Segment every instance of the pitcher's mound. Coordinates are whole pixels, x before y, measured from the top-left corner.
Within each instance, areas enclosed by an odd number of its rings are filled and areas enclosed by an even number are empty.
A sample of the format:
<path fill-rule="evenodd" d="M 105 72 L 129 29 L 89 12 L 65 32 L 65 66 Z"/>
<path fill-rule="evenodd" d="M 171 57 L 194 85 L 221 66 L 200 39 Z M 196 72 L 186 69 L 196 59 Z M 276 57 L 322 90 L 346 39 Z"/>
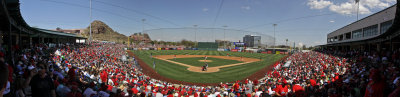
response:
<path fill-rule="evenodd" d="M 200 62 L 212 62 L 212 60 L 197 60 Z"/>

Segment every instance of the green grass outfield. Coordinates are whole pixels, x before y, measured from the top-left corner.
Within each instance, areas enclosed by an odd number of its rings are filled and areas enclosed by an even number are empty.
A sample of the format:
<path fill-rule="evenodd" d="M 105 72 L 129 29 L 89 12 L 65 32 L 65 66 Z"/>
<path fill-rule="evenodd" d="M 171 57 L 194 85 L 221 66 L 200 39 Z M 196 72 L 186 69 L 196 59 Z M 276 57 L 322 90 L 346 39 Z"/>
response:
<path fill-rule="evenodd" d="M 153 67 L 153 60 L 156 64 L 156 70 L 159 74 L 168 78 L 187 82 L 204 83 L 213 83 L 226 82 L 230 82 L 243 79 L 247 77 L 268 65 L 272 65 L 276 61 L 285 56 L 285 55 L 266 54 L 256 53 L 231 52 L 225 51 L 207 51 L 195 50 L 197 51 L 191 50 L 166 50 L 156 51 L 158 50 L 137 51 L 133 50 L 132 52 L 145 62 L 151 67 Z M 165 61 L 150 57 L 150 54 L 155 55 L 209 55 L 226 56 L 228 52 L 230 56 L 240 57 L 241 56 L 245 57 L 250 58 L 262 59 L 262 61 L 255 62 L 236 66 L 231 67 L 221 68 L 219 72 L 209 73 L 200 73 L 196 72 L 188 71 L 186 67 Z M 198 60 L 195 61 L 198 62 Z"/>
<path fill-rule="evenodd" d="M 190 58 L 183 58 L 169 59 L 169 60 L 182 63 L 189 65 L 194 66 L 200 67 L 205 65 L 206 62 L 201 62 L 198 60 L 204 60 L 204 57 L 194 57 Z M 240 61 L 226 59 L 222 59 L 218 58 L 208 57 L 207 60 L 211 60 L 213 62 L 207 62 L 208 66 L 211 67 L 221 66 L 226 65 L 238 63 L 243 63 Z"/>

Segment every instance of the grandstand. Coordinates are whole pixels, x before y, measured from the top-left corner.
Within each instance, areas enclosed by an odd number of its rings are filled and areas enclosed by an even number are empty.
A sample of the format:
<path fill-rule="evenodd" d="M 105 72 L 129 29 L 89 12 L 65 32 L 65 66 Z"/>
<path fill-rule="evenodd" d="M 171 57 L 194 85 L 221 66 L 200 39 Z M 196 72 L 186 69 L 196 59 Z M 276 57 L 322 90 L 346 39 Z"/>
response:
<path fill-rule="evenodd" d="M 356 49 L 363 51 L 381 51 L 388 50 L 392 51 L 400 48 L 400 29 L 399 31 L 400 25 L 400 12 L 399 8 L 396 3 L 395 5 L 389 7 L 385 9 L 364 18 L 354 22 L 328 34 L 327 37 L 327 44 L 319 46 L 323 49 L 338 50 L 342 50 L 347 51 Z"/>
<path fill-rule="evenodd" d="M 55 31 L 38 28 L 32 27 L 28 25 L 22 17 L 20 11 L 20 5 L 19 0 L 1 0 L 0 15 L 0 21 L 1 19 L 0 26 L 1 37 L 0 38 L 2 46 L 8 47 L 6 53 L 8 56 L 11 52 L 11 48 L 15 45 L 18 45 L 23 48 L 30 47 L 35 44 L 42 43 L 76 43 L 77 38 L 79 40 L 86 39 L 86 38 L 78 36 L 74 34 L 66 33 Z"/>

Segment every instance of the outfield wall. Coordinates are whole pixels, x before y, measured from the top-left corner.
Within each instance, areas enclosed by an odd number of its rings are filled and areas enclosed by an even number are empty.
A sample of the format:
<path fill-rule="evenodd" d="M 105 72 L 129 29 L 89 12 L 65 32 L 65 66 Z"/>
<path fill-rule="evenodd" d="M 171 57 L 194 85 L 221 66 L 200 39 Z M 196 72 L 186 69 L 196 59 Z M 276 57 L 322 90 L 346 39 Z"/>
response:
<path fill-rule="evenodd" d="M 206 50 L 219 51 L 223 51 L 240 52 L 256 53 L 273 54 L 288 54 L 290 53 L 286 50 L 280 50 L 276 49 L 277 52 L 272 52 L 272 50 L 264 49 L 244 49 L 246 50 L 240 49 L 231 49 L 215 48 L 130 48 L 126 50 Z"/>
<path fill-rule="evenodd" d="M 197 46 L 198 50 L 211 50 L 215 51 L 218 50 L 218 43 L 212 42 L 198 42 L 198 48 Z"/>

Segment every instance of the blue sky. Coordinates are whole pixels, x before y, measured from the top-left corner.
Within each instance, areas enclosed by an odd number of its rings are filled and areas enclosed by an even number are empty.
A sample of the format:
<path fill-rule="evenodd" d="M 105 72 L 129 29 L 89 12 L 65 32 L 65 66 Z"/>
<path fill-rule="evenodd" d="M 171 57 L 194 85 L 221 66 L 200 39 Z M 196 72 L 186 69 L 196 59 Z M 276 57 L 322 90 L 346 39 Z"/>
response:
<path fill-rule="evenodd" d="M 146 19 L 145 30 L 163 28 L 183 28 L 192 27 L 196 24 L 200 28 L 223 28 L 222 25 L 228 25 L 227 29 L 241 30 L 255 32 L 267 35 L 273 36 L 273 23 L 279 24 L 276 27 L 276 37 L 277 44 L 285 44 L 285 39 L 296 42 L 296 44 L 314 45 L 325 44 L 327 34 L 356 20 L 355 4 L 353 0 L 224 0 L 219 14 L 217 14 L 222 0 L 92 0 L 93 12 L 92 10 L 93 20 L 100 20 L 106 23 L 117 32 L 127 35 L 142 31 L 142 24 L 141 19 Z M 58 27 L 65 29 L 86 28 L 89 24 L 89 0 L 20 0 L 22 16 L 29 25 L 47 29 L 54 29 Z M 396 3 L 395 0 L 360 0 L 360 19 L 390 6 Z M 162 36 L 166 34 L 153 34 L 157 36 Z M 223 31 L 217 30 L 216 33 Z M 216 39 L 221 37 L 212 37 Z M 240 39 L 231 39 L 234 40 L 242 40 Z"/>

